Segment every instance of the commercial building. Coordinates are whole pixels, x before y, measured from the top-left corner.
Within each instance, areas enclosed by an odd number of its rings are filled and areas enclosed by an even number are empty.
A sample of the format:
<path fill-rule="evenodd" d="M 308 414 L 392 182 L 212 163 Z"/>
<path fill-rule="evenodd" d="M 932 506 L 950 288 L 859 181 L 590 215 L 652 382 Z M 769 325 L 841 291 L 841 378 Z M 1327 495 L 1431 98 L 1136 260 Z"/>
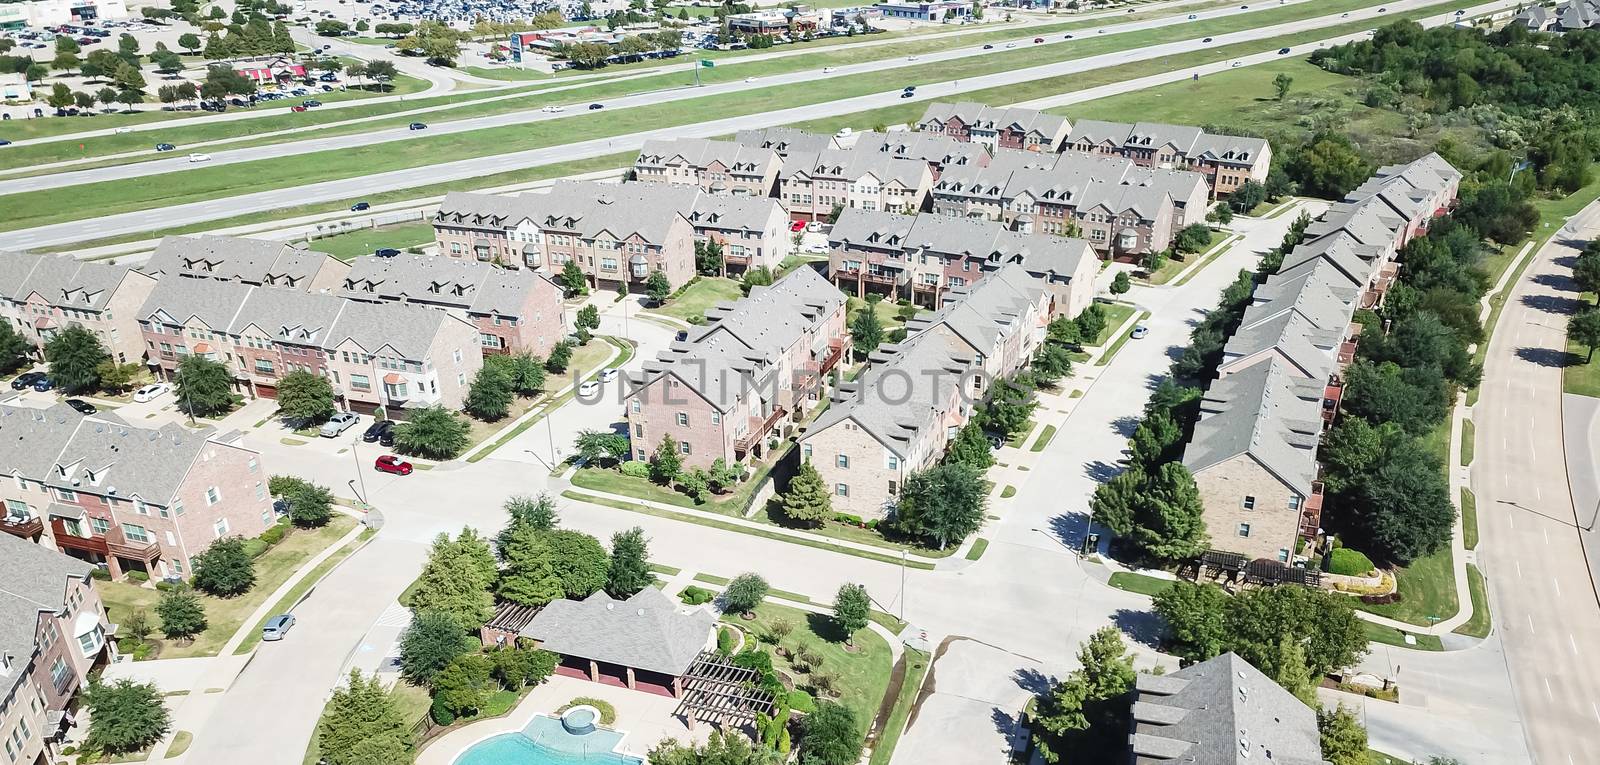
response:
<path fill-rule="evenodd" d="M 998 222 L 925 214 L 917 216 L 850 210 L 842 214 L 830 233 L 830 277 L 841 289 L 864 297 L 868 292 L 908 299 L 927 308 L 943 306 L 952 292 L 969 286 L 991 272 L 1012 265 L 1019 266 L 1042 285 L 1051 298 L 1050 315 L 1074 317 L 1092 302 L 1099 261 L 1085 240 L 1013 231 Z"/>
<path fill-rule="evenodd" d="M 62 330 L 71 325 L 80 325 L 93 333 L 112 358 L 119 363 L 134 363 L 141 359 L 143 348 L 135 317 L 139 307 L 155 287 L 156 279 L 127 266 L 82 261 L 70 255 L 46 255 L 26 253 L 0 253 L 0 318 L 10 323 L 18 334 L 41 347 Z"/>
<path fill-rule="evenodd" d="M 993 151 L 1002 148 L 1047 152 L 1059 151 L 1072 125 L 1066 118 L 1031 109 L 1012 107 L 996 107 L 974 102 L 945 103 L 937 102 L 929 106 L 917 124 L 919 131 L 932 135 L 940 135 L 957 141 L 978 143 Z"/>
<path fill-rule="evenodd" d="M 33 539 L 75 557 L 106 566 L 114 578 L 136 569 L 156 578 L 189 576 L 191 559 L 219 537 L 260 535 L 273 521 L 267 474 L 257 452 L 244 446 L 239 431 L 221 432 L 209 426 L 196 430 L 172 423 L 156 429 L 132 426 L 109 412 L 87 417 L 60 403 L 45 410 L 0 405 L 0 465 L 5 465 L 10 479 L 0 483 L 8 521 L 0 530 Z"/>
<path fill-rule="evenodd" d="M 1216 196 L 1230 194 L 1246 181 L 1265 182 L 1271 165 L 1272 150 L 1268 141 L 1260 138 L 1210 134 L 1197 127 L 1143 122 L 1132 124 L 1080 119 L 1071 129 L 1063 150 L 1125 157 L 1144 167 L 1156 167 L 1197 172 L 1204 176 Z"/>
<path fill-rule="evenodd" d="M 911 20 L 929 22 L 939 22 L 947 20 L 962 20 L 972 17 L 972 7 L 970 3 L 965 3 L 958 0 L 935 0 L 928 2 L 913 2 L 905 0 L 875 3 L 872 7 L 880 12 L 883 18 Z"/>
<path fill-rule="evenodd" d="M 829 408 L 800 436 L 801 457 L 815 466 L 832 495 L 833 510 L 878 520 L 891 514 L 907 476 L 935 464 L 998 379 L 1010 376 L 1029 360 L 1042 340 L 1048 320 L 1049 297 L 1043 286 L 1018 264 L 1002 267 L 970 288 L 955 289 L 945 307 L 907 322 L 908 338 L 902 343 L 882 346 L 868 357 L 869 366 L 853 381 L 840 383 Z"/>
<path fill-rule="evenodd" d="M 696 185 L 705 192 L 768 197 L 775 191 L 782 160 L 772 149 L 746 146 L 735 142 L 688 138 L 647 140 L 634 165 L 637 181 Z"/>
<path fill-rule="evenodd" d="M 13 102 L 27 102 L 33 99 L 31 86 L 24 74 L 14 73 L 0 74 L 0 101 Z M 0 5 L 0 13 L 3 13 L 3 9 L 13 6 Z"/>
<path fill-rule="evenodd" d="M 0 533 L 0 746 L 8 762 L 38 765 L 57 761 L 59 741 L 65 729 L 76 724 L 72 713 L 78 708 L 77 693 L 89 683 L 89 675 L 115 658 L 115 649 L 107 638 L 115 626 L 110 624 L 91 575 L 92 565 L 16 537 Z"/>
<path fill-rule="evenodd" d="M 0 4 L 0 30 L 30 27 L 38 28 L 71 24 L 82 24 L 108 20 L 120 20 L 129 16 L 125 0 L 31 0 L 9 4 Z"/>
<path fill-rule="evenodd" d="M 729 462 L 766 455 L 769 441 L 781 437 L 819 401 L 823 378 L 837 365 L 848 347 L 845 297 L 813 269 L 801 267 L 769 287 L 754 287 L 748 297 L 707 310 L 704 325 L 690 329 L 690 335 L 630 375 L 629 395 L 624 404 L 635 457 L 644 461 L 664 440 L 674 443 L 686 467 L 707 467 L 719 458 Z"/>
<path fill-rule="evenodd" d="M 1316 712 L 1236 654 L 1230 652 L 1165 675 L 1138 673 L 1132 698 L 1128 764 L 1137 765 L 1250 765 L 1261 761 L 1278 765 L 1325 765 Z"/>
<path fill-rule="evenodd" d="M 1316 455 L 1323 429 L 1336 417 L 1342 394 L 1344 368 L 1354 359 L 1361 326 L 1353 321 L 1355 310 L 1379 306 L 1396 275 L 1395 254 L 1453 202 L 1462 175 L 1434 153 L 1408 164 L 1385 167 L 1307 228 L 1306 240 L 1286 255 L 1279 271 L 1257 287 L 1237 329 L 1225 344 L 1218 379 L 1210 384 L 1182 460 L 1194 476 L 1204 507 L 1204 518 L 1214 549 L 1251 559 L 1295 563 L 1297 540 L 1313 540 L 1320 534 L 1323 491 Z"/>

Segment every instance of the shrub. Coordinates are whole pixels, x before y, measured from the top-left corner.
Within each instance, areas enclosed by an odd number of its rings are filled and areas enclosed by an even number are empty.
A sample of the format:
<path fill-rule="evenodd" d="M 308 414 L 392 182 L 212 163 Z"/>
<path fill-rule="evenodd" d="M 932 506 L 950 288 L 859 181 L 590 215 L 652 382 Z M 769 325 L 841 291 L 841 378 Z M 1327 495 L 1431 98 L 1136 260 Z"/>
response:
<path fill-rule="evenodd" d="M 833 516 L 833 520 L 837 522 L 859 527 L 863 526 L 863 521 L 861 517 L 855 515 L 844 513 L 837 513 Z"/>
<path fill-rule="evenodd" d="M 455 720 L 455 714 L 450 709 L 447 703 L 439 699 L 435 699 L 431 707 L 430 714 L 435 723 L 444 726 L 451 725 Z"/>
<path fill-rule="evenodd" d="M 288 532 L 288 527 L 281 524 L 275 524 L 260 535 L 261 541 L 265 542 L 268 547 L 274 546 L 282 541 Z"/>
<path fill-rule="evenodd" d="M 1387 605 L 1401 602 L 1402 596 L 1398 590 L 1395 592 L 1383 595 L 1364 595 L 1359 598 L 1364 604 L 1373 605 Z"/>
<path fill-rule="evenodd" d="M 700 587 L 691 585 L 687 587 L 680 593 L 679 597 L 686 605 L 699 605 L 710 602 L 715 598 L 715 593 Z"/>
<path fill-rule="evenodd" d="M 164 580 L 156 582 L 155 587 L 158 591 L 165 592 L 172 591 L 177 589 L 182 586 L 176 583 Z"/>
<path fill-rule="evenodd" d="M 106 569 L 97 567 L 91 570 L 91 578 L 102 581 L 109 581 L 111 578 L 109 571 Z"/>
<path fill-rule="evenodd" d="M 816 710 L 816 703 L 813 697 L 809 694 L 801 690 L 795 690 L 787 693 L 787 700 L 788 704 L 793 710 L 805 713 L 810 713 Z"/>
<path fill-rule="evenodd" d="M 614 706 L 607 701 L 591 697 L 576 697 L 558 709 L 556 713 L 558 716 L 577 706 L 592 706 L 600 713 L 600 724 L 605 725 L 610 725 L 614 723 L 616 718 L 616 712 Z"/>
<path fill-rule="evenodd" d="M 1356 550 L 1349 548 L 1338 548 L 1331 551 L 1327 559 L 1327 569 L 1334 574 L 1349 576 L 1365 576 L 1374 570 L 1375 566 L 1367 556 Z"/>
<path fill-rule="evenodd" d="M 648 479 L 650 475 L 649 463 L 636 460 L 630 460 L 622 463 L 619 467 L 621 473 L 631 477 Z"/>
<path fill-rule="evenodd" d="M 736 641 L 731 629 L 727 627 L 722 627 L 718 629 L 717 640 L 717 651 L 724 656 L 731 655 Z"/>
<path fill-rule="evenodd" d="M 127 572 L 128 580 L 135 582 L 143 583 L 149 581 L 149 573 L 142 570 L 132 570 Z"/>

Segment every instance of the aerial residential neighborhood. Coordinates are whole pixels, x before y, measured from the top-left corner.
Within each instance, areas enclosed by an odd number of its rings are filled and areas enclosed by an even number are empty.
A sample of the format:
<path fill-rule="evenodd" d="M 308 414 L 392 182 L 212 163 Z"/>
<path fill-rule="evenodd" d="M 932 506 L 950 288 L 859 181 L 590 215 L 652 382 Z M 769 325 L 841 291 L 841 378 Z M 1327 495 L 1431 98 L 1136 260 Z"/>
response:
<path fill-rule="evenodd" d="M 1575 765 L 1600 761 L 1600 359 L 1600 7 L 1591 0 L 883 0 L 294 0 L 21 0 L 0 6 L 0 765 L 950 765 L 1092 763 L 1155 765 Z"/>

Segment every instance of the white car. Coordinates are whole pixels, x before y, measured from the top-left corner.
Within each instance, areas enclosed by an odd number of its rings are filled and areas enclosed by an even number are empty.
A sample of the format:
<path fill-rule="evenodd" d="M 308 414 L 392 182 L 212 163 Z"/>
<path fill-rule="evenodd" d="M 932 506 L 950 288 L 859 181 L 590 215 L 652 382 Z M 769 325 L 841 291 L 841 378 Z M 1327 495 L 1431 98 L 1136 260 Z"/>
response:
<path fill-rule="evenodd" d="M 542 108 L 542 112 L 553 113 L 563 112 L 564 107 L 560 105 L 547 105 Z"/>
<path fill-rule="evenodd" d="M 320 427 L 319 435 L 328 438 L 334 438 L 357 423 L 359 416 L 352 412 L 338 412 L 333 415 Z"/>
<path fill-rule="evenodd" d="M 743 82 L 750 83 L 756 82 L 757 77 L 746 77 Z"/>
<path fill-rule="evenodd" d="M 581 384 L 578 389 L 578 396 L 585 398 L 590 398 L 597 395 L 600 391 L 600 383 L 591 380 Z"/>
<path fill-rule="evenodd" d="M 117 127 L 114 132 L 117 134 L 127 134 L 133 132 L 133 129 L 130 127 Z"/>
<path fill-rule="evenodd" d="M 1008 43 L 1004 46 L 1007 48 L 1014 48 L 1016 47 L 1016 43 Z"/>
<path fill-rule="evenodd" d="M 1131 334 L 1131 338 L 1136 340 L 1138 339 L 1142 339 L 1148 335 L 1149 329 L 1146 325 L 1136 325 Z"/>
<path fill-rule="evenodd" d="M 151 401 L 170 390 L 170 386 L 165 383 L 154 383 L 140 388 L 136 390 L 133 396 L 133 402 L 142 403 Z"/>
<path fill-rule="evenodd" d="M 816 243 L 812 243 L 806 245 L 803 249 L 804 252 L 811 254 L 826 254 L 828 251 L 826 244 Z"/>
<path fill-rule="evenodd" d="M 606 368 L 601 371 L 599 375 L 599 381 L 603 383 L 610 382 L 618 377 L 620 371 L 616 368 Z"/>
<path fill-rule="evenodd" d="M 835 67 L 830 66 L 822 68 L 822 73 L 826 74 L 831 73 L 835 71 Z"/>
<path fill-rule="evenodd" d="M 909 55 L 906 60 L 909 62 L 913 62 L 918 60 L 918 57 L 914 55 Z"/>
<path fill-rule="evenodd" d="M 192 153 L 187 156 L 187 161 L 191 163 L 198 163 L 210 161 L 211 157 L 209 155 L 201 153 Z"/>

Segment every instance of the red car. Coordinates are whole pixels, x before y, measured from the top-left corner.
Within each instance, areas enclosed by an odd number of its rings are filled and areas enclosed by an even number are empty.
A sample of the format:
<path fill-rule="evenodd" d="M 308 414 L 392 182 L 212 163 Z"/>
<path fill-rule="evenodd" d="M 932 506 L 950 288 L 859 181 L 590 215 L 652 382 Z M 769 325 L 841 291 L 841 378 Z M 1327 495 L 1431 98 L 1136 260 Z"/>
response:
<path fill-rule="evenodd" d="M 291 111 L 296 112 L 303 112 L 307 111 L 307 107 L 300 105 L 295 105 L 291 107 Z"/>
<path fill-rule="evenodd" d="M 805 221 L 796 221 L 791 224 L 791 232 L 800 232 L 804 230 L 806 225 Z"/>
<path fill-rule="evenodd" d="M 393 455 L 385 455 L 378 458 L 375 462 L 375 469 L 379 471 L 403 476 L 413 473 L 413 465 Z"/>

